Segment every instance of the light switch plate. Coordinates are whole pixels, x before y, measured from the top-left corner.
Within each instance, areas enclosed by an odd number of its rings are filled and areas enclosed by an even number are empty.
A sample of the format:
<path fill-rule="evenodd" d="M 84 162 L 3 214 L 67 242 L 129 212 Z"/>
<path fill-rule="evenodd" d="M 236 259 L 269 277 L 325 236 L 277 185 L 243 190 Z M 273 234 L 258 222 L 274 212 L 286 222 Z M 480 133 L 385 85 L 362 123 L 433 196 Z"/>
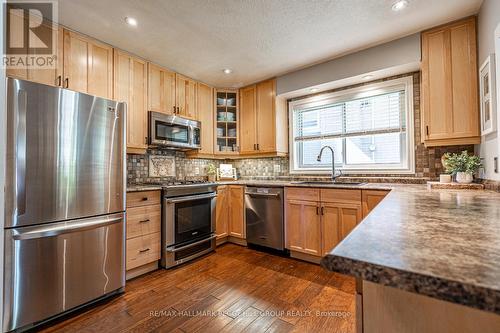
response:
<path fill-rule="evenodd" d="M 275 164 L 277 165 L 274 165 L 274 172 L 277 173 L 281 172 L 281 166 L 279 164 Z"/>

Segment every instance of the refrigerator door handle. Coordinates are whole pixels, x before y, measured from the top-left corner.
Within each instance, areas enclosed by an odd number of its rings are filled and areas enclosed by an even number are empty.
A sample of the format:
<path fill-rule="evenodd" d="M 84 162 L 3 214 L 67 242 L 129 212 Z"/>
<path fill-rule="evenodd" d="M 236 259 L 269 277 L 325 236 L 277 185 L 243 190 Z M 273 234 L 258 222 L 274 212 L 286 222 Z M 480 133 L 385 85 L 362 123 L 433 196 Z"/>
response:
<path fill-rule="evenodd" d="M 16 117 L 14 129 L 14 137 L 16 141 L 15 148 L 15 162 L 16 166 L 14 170 L 16 170 L 15 182 L 16 182 L 17 212 L 17 216 L 23 215 L 26 210 L 26 194 L 25 189 L 26 167 L 26 118 L 27 96 L 26 91 L 19 89 L 15 105 L 16 109 L 14 113 Z"/>
<path fill-rule="evenodd" d="M 56 223 L 53 225 L 30 227 L 26 227 L 17 229 L 13 229 L 13 234 L 12 238 L 15 240 L 26 240 L 57 236 L 63 234 L 98 228 L 114 224 L 125 219 L 125 215 L 121 213 L 109 216 L 90 218 L 82 220 L 72 221 L 60 223 Z"/>

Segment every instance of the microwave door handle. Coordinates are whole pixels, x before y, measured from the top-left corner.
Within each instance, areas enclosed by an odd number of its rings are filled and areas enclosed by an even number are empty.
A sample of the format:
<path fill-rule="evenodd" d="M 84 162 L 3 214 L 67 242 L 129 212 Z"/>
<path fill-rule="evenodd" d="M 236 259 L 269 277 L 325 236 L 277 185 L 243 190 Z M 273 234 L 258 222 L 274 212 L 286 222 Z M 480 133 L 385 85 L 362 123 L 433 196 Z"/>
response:
<path fill-rule="evenodd" d="M 15 98 L 15 107 L 14 114 L 15 120 L 13 138 L 16 142 L 15 146 L 15 180 L 17 217 L 25 214 L 26 206 L 26 187 L 25 189 L 26 172 L 26 116 L 27 98 L 26 91 L 22 90 L 18 90 L 17 95 Z"/>
<path fill-rule="evenodd" d="M 218 195 L 214 193 L 215 194 L 207 194 L 195 195 L 184 197 L 168 199 L 165 200 L 166 203 L 177 203 L 195 200 L 204 199 L 209 199 L 214 198 Z"/>

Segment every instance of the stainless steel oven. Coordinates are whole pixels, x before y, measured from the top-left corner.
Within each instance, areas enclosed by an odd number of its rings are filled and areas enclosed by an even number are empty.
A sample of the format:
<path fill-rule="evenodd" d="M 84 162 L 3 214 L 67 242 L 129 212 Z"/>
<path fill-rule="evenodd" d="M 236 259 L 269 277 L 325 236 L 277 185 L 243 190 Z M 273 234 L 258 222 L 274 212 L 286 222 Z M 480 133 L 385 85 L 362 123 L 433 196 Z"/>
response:
<path fill-rule="evenodd" d="M 162 238 L 162 266 L 167 268 L 175 266 L 192 259 L 198 257 L 215 249 L 215 220 L 216 186 L 210 183 L 208 184 L 200 184 L 173 186 L 168 186 L 163 189 Z"/>
<path fill-rule="evenodd" d="M 174 115 L 170 115 L 149 111 L 149 144 L 152 146 L 169 148 L 174 149 L 183 149 L 187 150 L 192 149 L 199 149 L 201 144 L 201 122 L 184 118 Z"/>

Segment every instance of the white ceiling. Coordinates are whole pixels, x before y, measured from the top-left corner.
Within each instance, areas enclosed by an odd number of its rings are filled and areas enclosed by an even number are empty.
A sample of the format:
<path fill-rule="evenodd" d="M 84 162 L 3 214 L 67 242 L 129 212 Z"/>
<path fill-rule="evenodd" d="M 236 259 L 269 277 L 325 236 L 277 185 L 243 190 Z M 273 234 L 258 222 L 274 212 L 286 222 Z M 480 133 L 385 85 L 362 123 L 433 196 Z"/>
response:
<path fill-rule="evenodd" d="M 394 0 L 142 0 L 59 0 L 59 20 L 63 25 L 102 40 L 183 74 L 218 87 L 238 87 L 287 72 L 426 29 L 430 27 L 463 17 L 477 12 L 483 0 L 409 0 L 409 6 L 401 12 L 392 12 L 391 7 Z M 123 22 L 126 15 L 138 19 L 138 26 L 134 28 Z M 222 73 L 223 68 L 231 68 L 234 72 L 229 75 Z"/>

